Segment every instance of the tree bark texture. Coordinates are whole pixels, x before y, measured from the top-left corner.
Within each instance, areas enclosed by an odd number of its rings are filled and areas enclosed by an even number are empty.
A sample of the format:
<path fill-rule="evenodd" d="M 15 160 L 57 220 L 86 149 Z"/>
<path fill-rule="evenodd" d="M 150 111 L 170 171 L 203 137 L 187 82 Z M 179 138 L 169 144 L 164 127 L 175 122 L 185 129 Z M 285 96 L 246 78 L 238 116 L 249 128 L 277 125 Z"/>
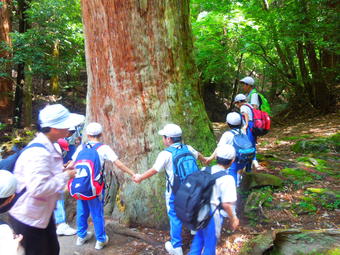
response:
<path fill-rule="evenodd" d="M 157 155 L 163 148 L 161 137 L 156 133 L 167 123 L 176 123 L 182 126 L 184 142 L 192 145 L 198 150 L 206 154 L 211 152 L 215 145 L 211 127 L 199 93 L 197 73 L 192 54 L 193 45 L 189 20 L 189 0 L 166 0 L 162 1 L 152 0 L 82 0 L 82 7 L 85 37 L 87 71 L 88 75 L 87 120 L 100 122 L 104 128 L 103 141 L 112 146 L 123 162 L 136 171 L 140 173 L 151 167 Z M 166 225 L 167 220 L 164 198 L 165 184 L 165 175 L 160 173 L 139 185 L 133 183 L 116 170 L 114 175 L 116 191 L 114 192 L 116 204 L 113 215 L 126 223 L 137 223 L 150 226 L 161 227 Z"/>
<path fill-rule="evenodd" d="M 0 67 L 0 72 L 6 73 L 6 76 L 0 76 L 0 121 L 6 122 L 12 111 L 11 93 L 12 91 L 13 85 L 11 77 L 11 64 L 6 64 Z M 9 7 L 11 3 L 11 0 L 0 0 L 0 58 L 7 59 L 7 60 L 11 58 L 11 53 L 3 46 L 8 45 L 6 46 L 11 47 L 11 39 L 9 34 L 11 31 L 11 26 L 10 11 Z"/>

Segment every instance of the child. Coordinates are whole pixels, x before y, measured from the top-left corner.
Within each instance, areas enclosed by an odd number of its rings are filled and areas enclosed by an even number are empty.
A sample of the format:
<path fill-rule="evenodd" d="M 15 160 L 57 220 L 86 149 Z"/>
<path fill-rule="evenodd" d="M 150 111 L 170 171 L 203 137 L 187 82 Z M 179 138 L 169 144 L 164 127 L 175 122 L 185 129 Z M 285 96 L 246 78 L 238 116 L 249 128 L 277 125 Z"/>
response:
<path fill-rule="evenodd" d="M 211 156 L 206 159 L 209 164 L 216 156 L 216 152 L 218 147 L 228 144 L 233 146 L 234 132 L 241 132 L 242 123 L 241 116 L 239 113 L 234 112 L 230 112 L 227 116 L 226 121 L 228 125 L 231 130 L 226 131 L 221 137 L 216 149 L 215 150 Z M 243 169 L 246 165 L 245 163 L 237 163 L 235 160 L 231 165 L 229 169 L 229 174 L 234 177 L 235 182 L 237 187 L 239 184 L 239 171 Z"/>
<path fill-rule="evenodd" d="M 19 244 L 22 239 L 22 235 L 14 235 L 13 230 L 4 222 L 0 218 L 0 254 L 13 255 L 24 255 L 25 253 L 23 247 Z M 9 171 L 5 170 L 0 170 L 0 208 L 2 209 L 11 204 L 16 195 L 15 193 L 17 184 L 15 177 Z M 1 211 L 4 212 L 6 211 Z"/>
<path fill-rule="evenodd" d="M 88 226 L 87 222 L 90 212 L 93 220 L 96 237 L 97 241 L 94 249 L 101 249 L 105 247 L 109 241 L 109 237 L 106 235 L 104 221 L 104 194 L 93 199 L 91 200 L 77 200 L 77 223 L 78 237 L 76 243 L 78 245 L 83 245 L 87 241 L 92 238 L 93 234 L 87 231 Z M 107 160 L 111 161 L 114 165 L 124 172 L 128 173 L 129 175 L 133 176 L 135 173 L 122 163 L 118 158 L 115 152 L 107 145 L 101 145 L 97 150 L 100 160 L 101 168 L 105 167 L 104 166 L 104 162 Z M 92 147 L 99 142 L 102 134 L 102 127 L 99 123 L 93 122 L 88 124 L 86 128 L 86 132 L 88 141 L 85 146 Z M 72 157 L 72 161 L 75 162 L 80 151 L 82 150 L 83 146 L 80 145 Z"/>
<path fill-rule="evenodd" d="M 174 182 L 174 172 L 172 160 L 172 154 L 169 150 L 164 150 L 159 153 L 157 158 L 152 168 L 140 175 L 136 174 L 133 179 L 137 184 L 144 180 L 156 174 L 162 170 L 165 169 L 167 177 L 168 175 L 166 186 L 166 201 L 167 211 L 170 223 L 170 236 L 171 240 L 165 243 L 165 247 L 169 254 L 178 255 L 183 255 L 182 246 L 182 239 L 181 235 L 182 229 L 182 222 L 178 218 L 175 211 L 174 206 L 175 195 L 172 190 Z M 168 148 L 168 147 L 172 147 L 174 149 L 179 149 L 183 146 L 187 146 L 189 151 L 195 158 L 200 160 L 205 164 L 205 158 L 198 152 L 190 146 L 186 145 L 182 144 L 182 130 L 178 125 L 174 124 L 168 124 L 162 129 L 157 133 L 162 136 L 164 146 Z"/>
<path fill-rule="evenodd" d="M 193 239 L 190 251 L 187 255 L 215 255 L 217 242 L 220 235 L 223 221 L 223 216 L 225 215 L 229 218 L 231 230 L 235 230 L 239 224 L 239 220 L 236 215 L 235 210 L 235 205 L 237 198 L 235 182 L 231 175 L 226 175 L 217 179 L 214 185 L 210 201 L 211 207 L 211 211 L 215 212 L 208 225 L 203 229 L 198 230 Z M 211 171 L 211 175 L 220 171 L 228 171 L 228 169 L 235 159 L 235 149 L 230 144 L 223 144 L 215 150 L 217 165 L 212 166 Z M 215 210 L 221 203 L 222 211 Z"/>
<path fill-rule="evenodd" d="M 252 131 L 254 123 L 253 118 L 253 105 L 247 103 L 247 97 L 243 94 L 239 94 L 235 96 L 234 102 L 235 106 L 239 109 L 243 117 L 243 120 L 244 124 L 242 128 L 247 135 L 256 150 L 256 142 L 257 138 L 253 133 Z M 253 160 L 254 169 L 259 168 L 259 165 L 256 159 L 256 154 Z M 247 164 L 246 169 L 247 171 L 251 171 L 251 163 Z"/>

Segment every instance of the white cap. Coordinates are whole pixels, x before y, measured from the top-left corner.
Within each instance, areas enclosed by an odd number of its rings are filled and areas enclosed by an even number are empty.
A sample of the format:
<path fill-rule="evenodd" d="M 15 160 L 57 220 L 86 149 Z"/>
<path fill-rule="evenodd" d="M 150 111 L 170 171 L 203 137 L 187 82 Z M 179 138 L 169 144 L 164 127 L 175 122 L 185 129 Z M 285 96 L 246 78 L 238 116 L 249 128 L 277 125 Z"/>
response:
<path fill-rule="evenodd" d="M 6 170 L 0 170 L 0 198 L 5 198 L 9 197 L 15 193 L 17 184 L 17 181 L 13 174 Z"/>
<path fill-rule="evenodd" d="M 182 135 L 182 131 L 180 127 L 178 125 L 174 124 L 166 124 L 163 129 L 158 132 L 159 135 L 170 137 L 181 137 Z"/>
<path fill-rule="evenodd" d="M 246 77 L 240 80 L 240 82 L 246 83 L 247 84 L 253 86 L 255 81 L 254 80 L 253 78 L 248 76 L 249 77 Z"/>
<path fill-rule="evenodd" d="M 86 128 L 86 134 L 88 135 L 95 136 L 101 134 L 103 130 L 102 127 L 102 125 L 96 122 L 92 122 L 88 124 Z"/>
<path fill-rule="evenodd" d="M 233 146 L 229 144 L 223 144 L 225 145 L 218 146 L 216 150 L 216 155 L 217 157 L 229 160 L 231 160 L 235 158 L 236 154 L 235 150 Z"/>
<path fill-rule="evenodd" d="M 48 127 L 60 129 L 68 129 L 75 126 L 80 124 L 80 123 L 84 122 L 85 118 L 83 115 L 71 113 L 70 114 L 69 110 L 62 105 L 60 104 L 54 104 L 52 105 L 48 105 L 39 112 L 39 116 L 40 124 L 41 127 Z"/>
<path fill-rule="evenodd" d="M 241 125 L 241 115 L 239 113 L 235 112 L 231 112 L 227 114 L 226 121 L 228 124 L 236 126 L 239 125 Z"/>
<path fill-rule="evenodd" d="M 240 94 L 236 95 L 236 96 L 234 100 L 234 102 L 245 101 L 246 100 L 246 96 L 243 94 Z"/>

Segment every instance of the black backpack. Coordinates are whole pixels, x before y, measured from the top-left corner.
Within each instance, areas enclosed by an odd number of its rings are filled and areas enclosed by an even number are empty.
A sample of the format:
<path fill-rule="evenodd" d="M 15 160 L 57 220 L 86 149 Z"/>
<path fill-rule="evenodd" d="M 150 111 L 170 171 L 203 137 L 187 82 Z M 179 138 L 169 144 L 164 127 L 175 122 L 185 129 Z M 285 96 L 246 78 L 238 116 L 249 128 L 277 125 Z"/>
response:
<path fill-rule="evenodd" d="M 216 208 L 211 214 L 210 201 L 213 186 L 216 180 L 217 179 L 228 174 L 226 171 L 220 171 L 211 175 L 211 167 L 207 167 L 204 171 L 199 171 L 195 172 L 188 176 L 180 186 L 176 194 L 174 204 L 177 217 L 181 220 L 184 226 L 191 230 L 197 230 L 205 228 L 208 224 L 211 218 L 215 212 L 220 206 L 216 207 Z"/>

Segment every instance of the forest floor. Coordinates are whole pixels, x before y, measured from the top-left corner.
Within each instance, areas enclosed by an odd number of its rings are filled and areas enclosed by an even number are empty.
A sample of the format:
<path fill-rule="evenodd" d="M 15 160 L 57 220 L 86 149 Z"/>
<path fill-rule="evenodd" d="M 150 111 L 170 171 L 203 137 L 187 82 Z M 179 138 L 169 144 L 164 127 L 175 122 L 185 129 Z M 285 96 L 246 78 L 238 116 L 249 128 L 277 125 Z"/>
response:
<path fill-rule="evenodd" d="M 277 123 L 267 135 L 258 139 L 258 158 L 261 168 L 256 172 L 273 174 L 283 179 L 284 186 L 274 190 L 270 189 L 269 198 L 263 203 L 262 216 L 247 217 L 240 211 L 240 228 L 232 234 L 228 230 L 226 221 L 217 250 L 218 255 L 227 254 L 234 255 L 239 254 L 242 247 L 247 242 L 259 234 L 276 229 L 290 229 L 290 228 L 311 230 L 324 229 L 339 229 L 340 225 L 339 208 L 339 199 L 337 195 L 335 200 L 329 201 L 321 195 L 321 201 L 311 190 L 326 190 L 332 192 L 339 192 L 339 184 L 340 154 L 332 150 L 324 152 L 308 152 L 307 149 L 297 153 L 292 150 L 292 146 L 299 141 L 308 141 L 330 137 L 338 133 L 340 125 L 340 114 L 330 114 L 325 116 L 310 118 L 302 121 L 296 120 L 292 123 L 281 124 Z M 142 255 L 151 254 L 166 254 L 163 243 L 169 239 L 168 231 L 164 231 L 146 228 L 133 229 L 160 243 L 157 245 L 148 243 L 142 240 L 130 236 L 118 234 L 107 227 L 110 241 L 107 247 L 99 252 L 94 249 L 95 241 L 92 240 L 82 248 L 75 246 L 76 237 L 60 237 L 61 255 L 83 254 L 113 254 L 118 255 L 123 254 L 127 255 L 138 254 Z M 190 245 L 191 235 L 184 230 L 184 252 L 188 251 Z M 226 128 L 224 123 L 214 123 L 214 128 L 218 137 Z M 244 201 L 240 202 L 240 207 L 244 206 Z M 286 206 L 278 206 L 286 202 Z M 108 218 L 107 223 L 111 224 Z M 324 144 L 323 139 L 320 144 Z M 285 175 L 281 174 L 285 171 Z"/>

